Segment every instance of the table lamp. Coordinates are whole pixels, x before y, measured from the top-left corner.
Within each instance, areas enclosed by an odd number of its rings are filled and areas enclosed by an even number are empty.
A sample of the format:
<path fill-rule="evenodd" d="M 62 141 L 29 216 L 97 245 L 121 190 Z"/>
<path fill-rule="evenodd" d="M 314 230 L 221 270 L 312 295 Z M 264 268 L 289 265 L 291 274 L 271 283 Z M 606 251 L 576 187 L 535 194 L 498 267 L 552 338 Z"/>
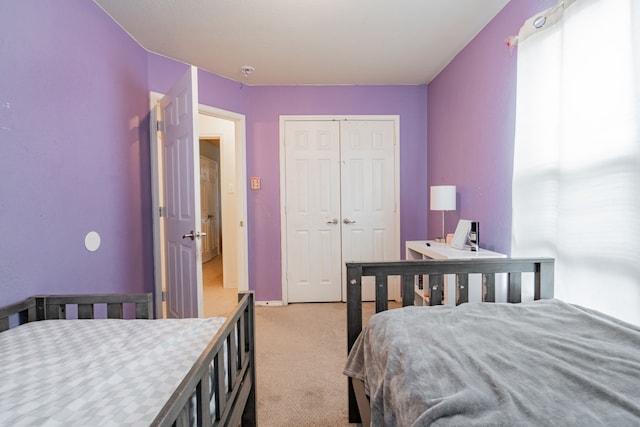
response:
<path fill-rule="evenodd" d="M 435 240 L 443 242 L 446 241 L 446 238 L 444 222 L 444 212 L 447 211 L 456 210 L 456 186 L 448 185 L 444 185 L 440 186 L 430 186 L 430 210 L 435 211 L 442 211 L 442 237 Z"/>

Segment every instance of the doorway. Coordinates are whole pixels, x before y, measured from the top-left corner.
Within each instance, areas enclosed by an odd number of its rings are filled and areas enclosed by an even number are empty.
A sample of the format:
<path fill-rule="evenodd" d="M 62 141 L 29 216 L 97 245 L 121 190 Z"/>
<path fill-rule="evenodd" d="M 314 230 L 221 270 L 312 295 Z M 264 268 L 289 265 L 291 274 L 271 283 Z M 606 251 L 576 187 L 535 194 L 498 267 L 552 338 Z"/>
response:
<path fill-rule="evenodd" d="M 201 195 L 200 199 L 202 228 L 207 234 L 202 242 L 203 304 L 204 317 L 223 316 L 230 312 L 237 303 L 238 281 L 237 242 L 239 237 L 237 217 L 237 193 L 235 189 L 237 181 L 237 167 L 235 143 L 236 139 L 236 122 L 206 113 L 201 109 L 199 114 L 200 158 Z"/>
<path fill-rule="evenodd" d="M 237 298 L 237 288 L 224 288 L 224 278 L 222 244 L 220 181 L 220 137 L 206 138 L 201 137 L 199 142 L 200 151 L 201 228 L 204 235 L 202 239 L 202 245 L 203 307 L 205 317 L 226 316 L 236 304 Z"/>
<path fill-rule="evenodd" d="M 225 307 L 237 304 L 237 291 L 248 290 L 248 240 L 246 224 L 246 187 L 245 183 L 246 169 L 246 123 L 244 115 L 204 105 L 198 105 L 199 136 L 204 139 L 218 138 L 220 142 L 220 163 L 228 165 L 219 167 L 221 171 L 220 188 L 221 208 L 220 212 L 221 232 L 220 252 L 227 255 L 217 257 L 222 267 L 222 278 L 213 278 L 224 282 L 218 300 L 223 302 Z M 163 245 L 164 239 L 163 221 L 162 166 L 162 141 L 155 129 L 159 129 L 155 117 L 156 104 L 163 94 L 151 92 L 150 97 L 152 113 L 151 124 L 152 132 L 151 145 L 153 226 L 154 232 L 154 270 L 157 297 L 155 306 L 157 317 L 166 317 L 166 308 L 161 297 L 167 288 L 166 263 Z M 204 309 L 204 297 L 201 291 L 203 315 L 223 315 L 224 311 L 215 308 L 216 313 L 211 313 L 208 309 Z M 195 157 L 199 156 L 200 147 L 197 140 Z M 204 291 L 202 275 L 200 275 L 200 290 Z M 199 191 L 197 197 L 197 205 L 201 204 Z M 214 127 L 206 127 L 213 122 Z M 198 268 L 202 272 L 202 263 Z M 223 129 L 217 128 L 222 123 Z"/>

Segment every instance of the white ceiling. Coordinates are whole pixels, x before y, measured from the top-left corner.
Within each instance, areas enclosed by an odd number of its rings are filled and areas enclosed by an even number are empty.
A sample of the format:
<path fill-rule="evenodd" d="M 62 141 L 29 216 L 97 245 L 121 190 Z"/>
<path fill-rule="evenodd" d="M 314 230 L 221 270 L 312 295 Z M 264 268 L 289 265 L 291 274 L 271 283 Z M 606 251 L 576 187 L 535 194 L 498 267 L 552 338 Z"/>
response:
<path fill-rule="evenodd" d="M 147 50 L 190 64 L 228 78 L 252 85 L 304 85 L 367 84 L 381 85 L 424 84 L 430 82 L 483 27 L 507 4 L 507 0 L 127 0 L 93 0 Z M 255 68 L 255 72 L 245 78 L 240 68 L 246 64 Z"/>

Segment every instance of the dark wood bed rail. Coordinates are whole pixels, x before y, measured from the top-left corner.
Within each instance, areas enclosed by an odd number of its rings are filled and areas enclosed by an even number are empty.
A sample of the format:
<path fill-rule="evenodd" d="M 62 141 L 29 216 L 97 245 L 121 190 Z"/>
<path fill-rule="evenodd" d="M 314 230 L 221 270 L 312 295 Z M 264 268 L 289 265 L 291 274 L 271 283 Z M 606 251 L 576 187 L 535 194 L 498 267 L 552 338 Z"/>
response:
<path fill-rule="evenodd" d="M 124 314 L 124 304 L 135 304 L 135 319 L 153 319 L 153 302 L 151 293 L 134 294 L 74 295 L 54 295 L 38 296 L 34 297 L 36 302 L 37 320 L 42 320 L 65 319 L 67 314 L 67 305 L 73 305 L 77 306 L 77 319 L 94 319 L 95 313 L 95 308 L 97 304 L 106 304 L 107 318 L 112 319 L 122 319 Z"/>
<path fill-rule="evenodd" d="M 195 395 L 198 417 L 195 424 L 205 426 L 236 426 L 241 425 L 256 426 L 257 409 L 255 375 L 255 354 L 254 343 L 250 338 L 255 334 L 254 292 L 238 292 L 238 297 L 240 308 L 228 319 L 208 346 L 153 422 L 151 426 L 190 426 L 188 406 Z M 210 413 L 209 406 L 211 393 L 210 382 L 210 365 L 215 369 L 215 379 L 212 384 L 215 395 L 215 413 Z"/>
<path fill-rule="evenodd" d="M 116 294 L 94 295 L 45 295 L 32 297 L 20 302 L 0 308 L 0 332 L 7 330 L 11 327 L 38 320 L 66 319 L 67 311 L 67 305 L 77 306 L 77 319 L 93 319 L 96 304 L 106 305 L 106 318 L 122 319 L 124 315 L 124 304 L 135 304 L 135 319 L 153 319 L 152 293 L 142 293 L 138 294 Z M 16 316 L 16 320 L 12 320 L 11 316 Z M 10 324 L 15 321 L 15 325 Z"/>
<path fill-rule="evenodd" d="M 36 302 L 34 298 L 29 298 L 29 299 L 4 307 L 0 309 L 0 332 L 7 331 L 10 327 L 11 316 L 17 316 L 16 324 L 18 325 L 37 320 L 36 311 Z"/>
<path fill-rule="evenodd" d="M 456 260 L 414 260 L 383 262 L 347 262 L 347 330 L 348 352 L 352 348 L 362 329 L 362 276 L 375 276 L 375 313 L 388 310 L 388 276 L 401 276 L 401 284 L 402 306 L 414 305 L 414 297 L 415 275 L 429 275 L 428 284 L 431 304 L 436 305 L 442 302 L 443 274 L 456 274 L 456 284 L 459 297 L 455 304 L 468 302 L 468 274 L 483 274 L 486 290 L 482 298 L 484 302 L 495 302 L 495 274 L 508 273 L 507 294 L 507 303 L 517 303 L 521 301 L 521 293 L 522 273 L 534 273 L 534 299 L 548 299 L 554 297 L 554 258 L 501 258 L 500 259 Z M 348 377 L 349 423 L 360 423 L 360 415 L 352 379 Z"/>

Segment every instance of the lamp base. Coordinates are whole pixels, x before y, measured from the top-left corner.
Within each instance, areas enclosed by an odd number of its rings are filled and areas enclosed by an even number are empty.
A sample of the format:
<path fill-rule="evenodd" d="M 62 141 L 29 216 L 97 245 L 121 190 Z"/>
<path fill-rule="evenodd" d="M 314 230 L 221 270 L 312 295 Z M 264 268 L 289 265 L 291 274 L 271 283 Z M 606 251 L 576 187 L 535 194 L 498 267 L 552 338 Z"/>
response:
<path fill-rule="evenodd" d="M 435 242 L 440 243 L 445 243 L 447 239 L 439 237 L 435 239 L 434 238 Z"/>

